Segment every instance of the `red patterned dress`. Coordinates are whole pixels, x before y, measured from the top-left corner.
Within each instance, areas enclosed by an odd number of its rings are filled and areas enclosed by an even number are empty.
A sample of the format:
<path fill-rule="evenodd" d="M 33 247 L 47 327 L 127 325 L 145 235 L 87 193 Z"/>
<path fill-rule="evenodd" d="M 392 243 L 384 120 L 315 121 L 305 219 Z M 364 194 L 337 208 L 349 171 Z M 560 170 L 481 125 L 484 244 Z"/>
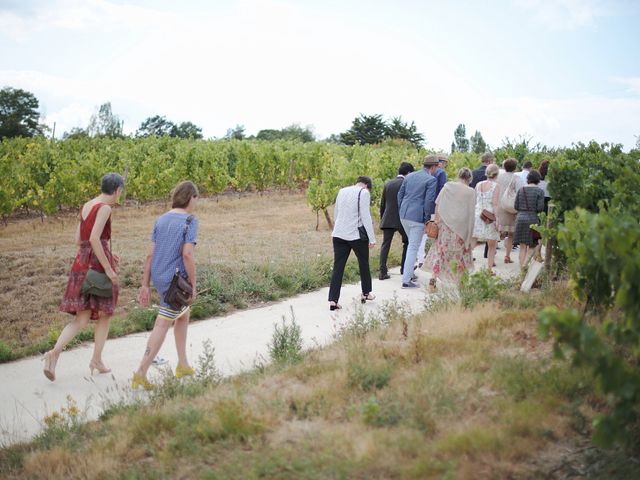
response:
<path fill-rule="evenodd" d="M 82 210 L 80 214 L 80 247 L 72 266 L 66 290 L 59 310 L 72 314 L 91 309 L 91 320 L 98 320 L 100 311 L 108 315 L 112 315 L 117 304 L 118 292 L 118 287 L 114 285 L 112 298 L 108 298 L 82 294 L 81 288 L 89 268 L 101 272 L 105 271 L 93 252 L 89 239 L 95 222 L 98 210 L 105 203 L 98 203 L 93 206 L 86 219 L 82 220 Z M 100 238 L 104 252 L 111 266 L 115 269 L 115 264 L 109 245 L 109 241 L 111 237 L 111 218 L 109 217 L 104 227 Z"/>

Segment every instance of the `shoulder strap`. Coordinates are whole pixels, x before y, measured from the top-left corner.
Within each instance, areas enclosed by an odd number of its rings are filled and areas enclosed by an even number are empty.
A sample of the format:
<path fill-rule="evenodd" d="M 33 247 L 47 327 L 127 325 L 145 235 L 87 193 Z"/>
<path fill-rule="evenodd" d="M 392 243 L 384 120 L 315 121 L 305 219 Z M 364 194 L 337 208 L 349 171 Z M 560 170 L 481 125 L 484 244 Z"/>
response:
<path fill-rule="evenodd" d="M 188 228 L 192 221 L 194 217 L 193 215 L 189 215 L 186 220 L 183 229 L 183 235 L 181 247 L 182 248 L 186 242 L 186 236 L 188 229 Z M 179 264 L 180 256 L 179 254 L 176 264 L 176 272 L 180 271 L 179 270 Z"/>
<path fill-rule="evenodd" d="M 360 196 L 362 192 L 363 189 L 364 191 L 364 188 L 361 188 L 358 194 L 357 202 L 358 218 L 358 224 L 362 223 L 361 222 L 360 209 Z"/>
<path fill-rule="evenodd" d="M 525 204 L 527 211 L 529 211 L 529 207 L 528 202 L 527 193 L 525 189 L 525 187 L 522 187 L 523 194 L 524 196 Z"/>

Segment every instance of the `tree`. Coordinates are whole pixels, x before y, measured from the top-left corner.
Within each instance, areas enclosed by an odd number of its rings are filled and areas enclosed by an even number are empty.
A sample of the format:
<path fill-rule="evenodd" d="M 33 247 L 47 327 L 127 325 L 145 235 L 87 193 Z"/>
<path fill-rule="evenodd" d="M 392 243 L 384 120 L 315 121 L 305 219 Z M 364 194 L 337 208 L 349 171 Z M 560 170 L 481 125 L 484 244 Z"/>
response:
<path fill-rule="evenodd" d="M 120 120 L 119 117 L 113 114 L 110 102 L 107 102 L 99 107 L 98 112 L 92 115 L 87 130 L 88 135 L 95 137 L 119 137 L 123 136 L 123 124 Z"/>
<path fill-rule="evenodd" d="M 232 128 L 228 129 L 225 138 L 232 139 L 241 140 L 245 138 L 245 127 L 242 125 L 237 124 L 234 128 Z"/>
<path fill-rule="evenodd" d="M 63 140 L 72 139 L 79 139 L 88 137 L 88 134 L 86 130 L 80 127 L 74 127 L 68 132 L 64 132 L 63 136 Z"/>
<path fill-rule="evenodd" d="M 424 140 L 424 135 L 417 132 L 417 128 L 412 120 L 411 124 L 402 121 L 401 117 L 395 117 L 387 124 L 386 133 L 387 137 L 407 140 L 417 148 L 422 147 Z"/>
<path fill-rule="evenodd" d="M 379 114 L 368 116 L 360 114 L 360 116 L 354 119 L 351 128 L 340 135 L 342 143 L 349 145 L 353 145 L 357 143 L 364 144 L 374 144 L 382 142 L 385 138 L 387 131 L 387 126 L 383 119 L 382 115 Z"/>
<path fill-rule="evenodd" d="M 174 123 L 168 120 L 163 116 L 156 115 L 148 118 L 142 122 L 136 133 L 136 137 L 160 136 L 173 136 L 176 126 Z"/>
<path fill-rule="evenodd" d="M 191 122 L 187 121 L 188 122 L 182 122 L 176 126 L 175 125 L 171 135 L 181 138 L 185 138 L 202 139 L 203 137 L 201 128 Z"/>
<path fill-rule="evenodd" d="M 479 131 L 475 131 L 474 135 L 470 136 L 470 148 L 472 152 L 477 154 L 481 154 L 485 153 L 488 149 L 487 150 L 487 145 Z"/>
<path fill-rule="evenodd" d="M 38 124 L 39 116 L 38 109 L 39 103 L 34 94 L 21 89 L 16 89 L 11 87 L 7 87 L 0 90 L 0 140 L 4 138 L 21 137 L 31 137 L 43 133 L 45 126 Z"/>
<path fill-rule="evenodd" d="M 266 129 L 260 130 L 256 136 L 256 139 L 261 140 L 273 141 L 274 140 L 292 140 L 304 142 L 308 142 L 315 141 L 315 137 L 310 126 L 303 128 L 298 124 L 293 124 L 280 130 L 272 129 Z"/>
<path fill-rule="evenodd" d="M 459 124 L 457 128 L 455 129 L 454 134 L 454 143 L 452 143 L 452 153 L 457 152 L 469 152 L 469 141 L 466 137 L 466 129 L 464 124 Z"/>

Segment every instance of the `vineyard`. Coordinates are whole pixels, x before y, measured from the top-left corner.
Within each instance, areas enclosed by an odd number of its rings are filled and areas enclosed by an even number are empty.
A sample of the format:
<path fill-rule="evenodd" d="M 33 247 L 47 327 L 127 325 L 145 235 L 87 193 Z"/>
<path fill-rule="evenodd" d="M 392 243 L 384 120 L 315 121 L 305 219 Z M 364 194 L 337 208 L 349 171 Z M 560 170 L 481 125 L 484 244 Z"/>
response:
<path fill-rule="evenodd" d="M 543 238 L 553 246 L 553 270 L 547 277 L 559 279 L 568 277 L 574 294 L 582 308 L 573 310 L 544 309 L 539 316 L 542 334 L 555 338 L 557 355 L 571 358 L 574 363 L 591 368 L 608 400 L 606 411 L 596 422 L 595 436 L 605 443 L 621 440 L 637 445 L 640 419 L 640 247 L 640 150 L 623 153 L 620 146 L 592 142 L 563 149 L 529 148 L 526 144 L 506 145 L 494 151 L 498 163 L 512 155 L 521 163 L 530 159 L 536 168 L 544 158 L 550 161 L 547 179 L 554 208 L 546 228 L 542 228 Z M 90 138 L 56 141 L 41 138 L 4 140 L 0 145 L 0 212 L 5 219 L 19 211 L 37 212 L 43 215 L 78 206 L 95 194 L 101 177 L 105 172 L 114 171 L 126 174 L 126 198 L 142 202 L 167 198 L 172 187 L 181 179 L 192 179 L 205 195 L 216 195 L 231 189 L 237 191 L 264 191 L 274 189 L 306 189 L 307 202 L 318 217 L 322 211 L 331 225 L 329 210 L 340 187 L 353 183 L 357 175 L 370 175 L 373 180 L 373 206 L 379 202 L 384 181 L 395 176 L 399 162 L 409 161 L 418 166 L 426 152 L 401 141 L 391 141 L 376 145 L 349 146 L 318 142 L 222 140 L 214 141 L 151 137 L 136 139 Z M 478 155 L 468 153 L 456 153 L 449 157 L 448 176 L 453 179 L 459 167 L 479 165 Z"/>

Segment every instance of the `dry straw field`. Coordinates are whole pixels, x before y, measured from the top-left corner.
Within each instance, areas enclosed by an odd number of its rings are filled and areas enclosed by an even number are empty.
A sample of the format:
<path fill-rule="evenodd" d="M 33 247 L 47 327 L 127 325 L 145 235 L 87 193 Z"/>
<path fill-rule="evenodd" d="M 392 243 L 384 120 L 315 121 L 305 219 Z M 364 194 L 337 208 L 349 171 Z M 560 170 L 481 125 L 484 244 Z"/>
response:
<path fill-rule="evenodd" d="M 316 217 L 307 206 L 303 193 L 282 193 L 231 195 L 200 199 L 196 213 L 200 223 L 196 253 L 200 288 L 209 288 L 208 296 L 202 296 L 195 316 L 201 318 L 237 308 L 243 308 L 322 286 L 328 283 L 331 255 L 330 231 L 324 222 L 316 232 Z M 55 340 L 61 328 L 70 317 L 57 310 L 66 285 L 67 275 L 76 251 L 74 235 L 77 224 L 77 212 L 70 212 L 62 216 L 39 219 L 17 219 L 0 228 L 0 285 L 0 302 L 3 306 L 3 327 L 0 331 L 0 359 L 4 361 L 45 350 Z M 118 272 L 122 288 L 119 306 L 112 327 L 112 336 L 148 328 L 154 313 L 137 311 L 135 300 L 151 230 L 156 217 L 168 209 L 168 204 L 156 203 L 139 206 L 116 207 L 112 217 L 113 251 L 121 257 Z M 91 332 L 87 331 L 81 338 L 91 339 Z M 377 266 L 376 260 L 372 260 L 372 269 Z"/>

